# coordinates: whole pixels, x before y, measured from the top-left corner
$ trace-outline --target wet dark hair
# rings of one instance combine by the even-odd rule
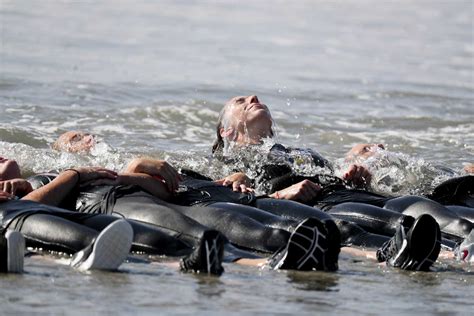
[[[216,138],[212,146],[212,154],[217,155],[222,155],[222,152],[224,148],[224,141],[221,135],[220,134],[220,129],[224,127],[223,124],[223,119],[225,115],[228,103],[226,103],[220,113],[218,119],[216,127]],[[273,127],[270,131],[270,136],[273,137],[274,135]]]
[[[216,127],[216,139],[213,144],[212,149],[212,154],[215,154],[222,153],[224,146],[224,141],[221,135],[220,134],[220,129],[223,128],[222,119],[223,121],[223,116],[225,115],[227,104],[226,104],[221,111],[219,115]]]

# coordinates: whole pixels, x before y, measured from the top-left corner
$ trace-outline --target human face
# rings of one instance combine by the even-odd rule
[[[95,146],[96,142],[95,138],[92,134],[86,133],[79,131],[72,131],[64,133],[60,136],[53,146],[54,149],[62,151],[75,152],[87,152],[91,150]]]
[[[364,160],[367,159],[372,156],[378,151],[381,150],[379,149],[385,150],[385,148],[383,144],[356,144],[346,155],[346,159],[349,160],[356,159],[360,159]]]
[[[10,160],[6,158],[2,157],[0,157],[0,179],[1,181],[19,178],[21,178],[21,174],[19,166],[15,160]]]
[[[225,113],[222,124],[223,128],[220,136],[227,137],[230,129],[234,134],[234,140],[241,143],[249,142],[251,143],[260,142],[262,138],[268,137],[272,137],[272,118],[268,107],[260,102],[257,96],[253,95],[249,96],[240,96],[232,98],[225,106]]]

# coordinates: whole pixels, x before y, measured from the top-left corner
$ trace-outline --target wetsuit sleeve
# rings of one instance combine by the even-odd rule
[[[213,181],[212,179],[197,172],[189,169],[184,168],[180,170],[180,174],[185,176],[190,177],[194,179],[201,180],[209,181]]]

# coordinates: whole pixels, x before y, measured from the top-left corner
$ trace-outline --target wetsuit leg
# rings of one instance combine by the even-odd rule
[[[385,236],[377,234],[370,233],[366,231],[359,226],[353,223],[345,221],[335,218],[334,220],[341,234],[341,246],[357,246],[367,248],[378,248],[382,246],[390,237]]]
[[[194,220],[184,215],[180,212],[176,210],[174,205],[165,202],[148,195],[145,194],[141,195],[132,195],[121,197],[117,199],[113,210],[114,214],[130,219],[154,225],[166,231],[172,236],[182,240],[185,244],[195,245],[198,243],[203,234],[208,228],[200,224]]]
[[[291,231],[296,228],[300,221],[283,217],[266,211],[255,207],[244,205],[232,203],[220,202],[216,202],[208,206],[220,208],[228,212],[232,212],[246,216],[263,224],[270,227],[283,229],[284,230]]]
[[[474,208],[462,206],[452,205],[448,205],[447,208],[454,212],[460,217],[470,221],[474,223]]]
[[[243,210],[246,208],[254,209],[252,207],[231,203],[215,203],[210,206],[204,207],[177,207],[181,212],[206,226],[220,231],[235,245],[241,248],[257,251],[273,253],[286,245],[290,235],[288,231],[283,229],[270,227],[244,214],[246,212],[251,212],[251,210]],[[294,225],[297,223],[290,223]]]
[[[188,244],[181,240],[172,236],[165,231],[156,226],[142,222],[138,222],[130,219],[128,221],[132,226],[134,233],[134,237],[132,245],[132,251],[140,252],[144,252],[148,254],[160,255],[179,256],[189,254],[192,250],[192,245]],[[101,214],[89,218],[84,221],[84,225],[100,231],[102,230],[114,221],[118,219],[118,217],[110,215]]]
[[[415,196],[404,196],[389,200],[385,203],[384,208],[396,211],[408,215],[410,215],[416,218],[423,214],[429,214],[435,218],[441,228],[442,232],[456,237],[467,238],[473,227],[473,223],[463,218],[459,217],[456,213],[444,206],[436,202],[423,197]]]
[[[365,230],[369,232],[389,236],[393,236],[395,233],[400,221],[405,215],[398,212],[363,203],[348,202],[346,203],[339,204],[326,211],[331,215],[336,218],[357,224]]]
[[[18,229],[25,237],[27,246],[42,248],[47,250],[63,252],[72,254],[84,248],[91,243],[94,238],[98,235],[98,231],[80,224],[68,220],[60,217],[48,214],[34,214],[21,219],[19,218],[13,220],[10,226]],[[21,225],[16,225],[19,220],[23,221]]]
[[[262,199],[256,199],[256,207],[276,215],[280,216],[284,218],[291,219],[295,220],[299,222],[307,218],[312,217],[322,220],[332,219],[332,217],[324,212],[316,208],[300,203],[294,201],[279,199],[264,198]]]

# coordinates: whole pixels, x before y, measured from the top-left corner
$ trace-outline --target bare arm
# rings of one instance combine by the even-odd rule
[[[168,200],[171,196],[171,194],[168,190],[166,185],[162,181],[155,178],[147,174],[141,173],[120,173],[116,179],[102,179],[94,180],[89,183],[92,185],[135,185],[140,187],[144,190],[157,197],[164,200]]]
[[[33,191],[21,199],[34,201],[55,206],[59,205],[68,194],[79,184],[93,180],[103,178],[114,179],[118,176],[113,171],[101,168],[79,168],[75,169],[70,169],[62,172],[52,181],[46,185],[38,189]]]
[[[165,160],[160,160],[144,158],[135,158],[129,163],[124,172],[124,174],[129,173],[138,173],[147,174],[151,176],[157,177],[162,179],[168,188],[169,192],[173,192],[178,189],[179,183],[182,179],[178,172],[169,164]]]

